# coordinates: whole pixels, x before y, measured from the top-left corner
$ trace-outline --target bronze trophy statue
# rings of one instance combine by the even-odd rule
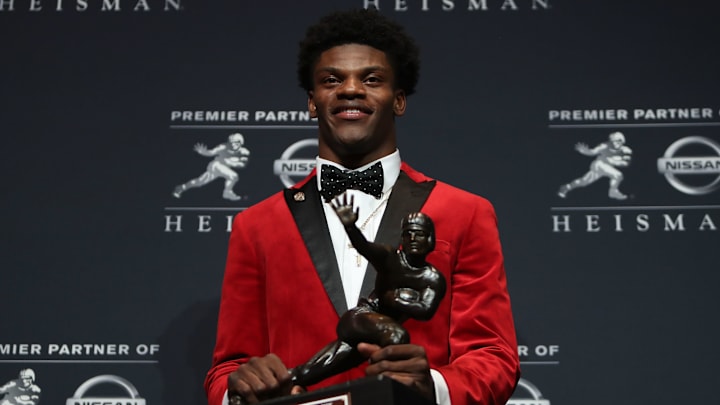
[[[410,343],[409,332],[401,325],[406,319],[428,320],[433,316],[446,292],[446,282],[444,276],[424,259],[435,247],[434,225],[429,216],[419,212],[408,214],[402,221],[402,242],[399,248],[367,241],[362,233],[355,224],[358,218],[358,210],[354,206],[354,201],[345,194],[332,201],[332,206],[343,225],[354,248],[372,264],[377,272],[374,289],[367,298],[361,298],[357,306],[344,313],[337,326],[337,339],[326,346],[305,363],[290,370],[294,385],[309,386],[361,364],[364,360],[355,347],[361,342],[384,346]]]

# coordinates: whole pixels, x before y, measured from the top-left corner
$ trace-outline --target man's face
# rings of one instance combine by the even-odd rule
[[[384,52],[369,46],[356,44],[348,44],[330,48],[321,54],[313,70],[314,89],[309,93],[308,104],[311,117],[318,117],[319,133],[319,153],[320,157],[343,164],[352,168],[361,166],[393,152],[396,147],[394,117],[405,113],[406,99],[404,92],[395,88],[395,79],[392,67]]]
[[[430,250],[430,243],[429,239],[430,235],[424,227],[418,224],[408,224],[403,228],[402,239],[402,246],[404,253],[412,255],[427,255]]]

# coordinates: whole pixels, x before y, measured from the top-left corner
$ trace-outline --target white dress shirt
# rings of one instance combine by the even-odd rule
[[[330,203],[322,201],[340,273],[348,309],[353,308],[357,305],[367,266],[367,260],[356,251],[352,246],[343,225],[340,221]],[[399,175],[401,162],[399,152],[395,152],[378,160],[382,163],[383,173],[383,183],[382,194],[379,199],[358,190],[350,189],[346,191],[347,198],[352,198],[359,214],[356,224],[367,240],[372,241],[374,240],[391,191]],[[318,189],[320,186],[322,166],[330,165],[342,170],[348,170],[339,164],[317,157],[317,175]],[[375,161],[357,169],[358,171],[367,169],[378,161]]]

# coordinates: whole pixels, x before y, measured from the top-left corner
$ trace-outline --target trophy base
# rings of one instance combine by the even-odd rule
[[[262,402],[263,405],[433,405],[434,402],[429,401],[412,389],[387,377],[381,376],[375,376],[354,380],[346,383],[340,384],[297,395],[293,395]]]

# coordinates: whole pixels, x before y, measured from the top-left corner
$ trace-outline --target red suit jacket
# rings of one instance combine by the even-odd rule
[[[216,345],[212,365],[204,382],[210,405],[219,405],[227,388],[227,376],[250,357],[276,353],[289,368],[302,364],[328,343],[336,339],[335,329],[340,317],[347,309],[337,264],[313,173],[300,183],[253,206],[236,216],[230,238],[220,306]],[[448,283],[448,291],[433,318],[426,322],[410,320],[403,324],[410,333],[411,342],[425,347],[431,368],[438,370],[446,380],[453,405],[476,404],[506,404],[520,375],[516,339],[494,209],[487,200],[427,177],[403,163],[400,175],[388,202],[375,241],[395,246],[399,245],[401,219],[409,212],[422,211],[434,220],[436,235],[436,248],[426,259],[443,273]],[[336,384],[365,376],[361,367],[330,378],[311,388]],[[375,270],[368,267],[361,295],[366,297],[373,287]]]

